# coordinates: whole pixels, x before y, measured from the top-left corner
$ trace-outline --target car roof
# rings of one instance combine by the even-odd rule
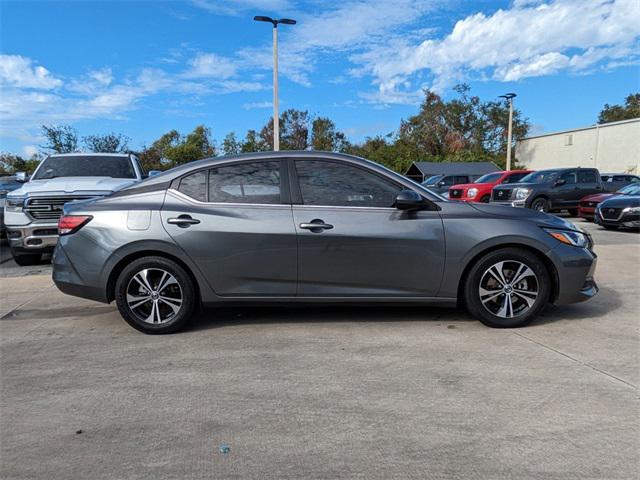
[[[305,151],[288,150],[284,151],[271,151],[247,153],[217,157],[213,157],[190,162],[174,167],[159,174],[144,180],[141,184],[148,186],[171,181],[176,178],[181,176],[188,172],[197,170],[203,168],[212,167],[218,164],[238,161],[263,160],[289,158],[330,159],[348,161],[354,163],[358,163],[383,172],[387,172],[391,170],[379,164],[357,156],[342,153],[319,151]]]
[[[132,154],[116,153],[105,153],[99,152],[101,153],[87,152],[76,152],[72,153],[56,153],[48,155],[50,157],[62,157],[85,156],[95,156],[116,157],[120,157],[127,158]]]

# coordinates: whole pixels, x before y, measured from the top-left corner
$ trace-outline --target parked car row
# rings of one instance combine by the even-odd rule
[[[538,171],[518,170],[489,173],[477,179],[472,183],[453,185],[449,188],[447,197],[452,200],[488,203],[528,208],[547,213],[567,211],[574,216],[580,216],[610,229],[622,227],[639,227],[636,199],[640,193],[640,177],[628,174],[601,174],[595,168],[562,168]],[[438,178],[434,177],[422,184],[438,193]],[[614,187],[618,187],[617,191],[610,190]]]

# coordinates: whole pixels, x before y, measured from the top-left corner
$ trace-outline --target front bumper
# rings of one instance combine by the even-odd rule
[[[57,223],[46,222],[48,223],[32,223],[27,225],[17,226],[6,226],[6,233],[9,244],[13,249],[26,250],[35,252],[50,251],[56,246],[58,239],[58,227]]]
[[[598,208],[594,216],[594,222],[600,225],[613,226],[633,228],[640,228],[640,214],[634,213],[627,213],[623,212],[615,219],[603,217],[601,212]]]
[[[556,267],[558,291],[554,303],[560,305],[581,302],[588,300],[597,294],[599,289],[594,278],[597,261],[597,255],[592,251],[586,248],[577,248],[573,246],[563,244],[555,248],[548,253],[549,258],[552,260]]]
[[[504,206],[518,207],[522,208],[526,207],[526,201],[524,200],[519,200],[505,201],[507,202],[501,201],[495,201],[491,200],[491,204],[499,205]]]

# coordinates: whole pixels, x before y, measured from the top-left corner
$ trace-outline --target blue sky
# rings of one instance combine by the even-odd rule
[[[83,135],[115,131],[128,135],[134,148],[148,144],[173,127],[184,134],[203,122],[219,142],[231,130],[242,138],[248,128],[259,129],[271,116],[271,33],[269,25],[252,21],[254,14],[296,18],[298,24],[280,29],[280,108],[298,108],[331,118],[353,141],[394,131],[401,120],[418,111],[422,88],[431,88],[450,98],[454,84],[465,81],[485,100],[510,91],[517,92],[516,106],[531,120],[535,133],[591,125],[604,103],[621,103],[626,95],[639,89],[640,2],[636,0],[475,1],[401,0],[315,0],[65,1],[0,1],[0,150],[29,155],[41,144],[40,124],[71,124]]]

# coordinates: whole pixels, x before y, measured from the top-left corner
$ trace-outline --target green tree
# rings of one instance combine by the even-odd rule
[[[640,93],[636,93],[634,94],[629,94],[625,99],[624,105],[613,105],[605,104],[598,117],[598,123],[602,124],[607,123],[636,118],[640,118]]]
[[[67,125],[41,125],[42,133],[46,140],[46,143],[39,148],[41,148],[48,153],[72,153],[78,151],[78,138],[76,130],[72,127]]]
[[[313,120],[311,130],[311,147],[313,150],[326,151],[346,151],[349,147],[349,143],[344,133],[337,131],[333,121],[326,117],[318,117]]]
[[[289,109],[283,112],[279,118],[279,128],[280,150],[306,150],[309,145],[309,121],[310,119],[308,111]],[[270,119],[266,125],[260,130],[260,137],[263,143],[267,145],[267,150],[273,150],[273,119]]]
[[[29,174],[33,173],[42,159],[42,157],[37,154],[29,159],[25,159],[21,156],[2,152],[4,153],[0,153],[0,175],[9,175],[14,174],[17,172],[25,172]]]
[[[86,149],[91,152],[102,153],[125,153],[129,151],[128,143],[131,139],[123,134],[109,133],[110,134],[96,135],[91,135],[83,137],[83,143]]]
[[[234,132],[230,132],[224,137],[222,144],[222,149],[225,155],[232,155],[239,154],[241,151],[243,146],[241,142],[237,140],[236,136]]]
[[[263,141],[260,134],[254,130],[249,130],[246,135],[245,139],[241,144],[241,153],[247,153],[256,152],[269,150],[269,145]]]
[[[187,135],[183,136],[176,130],[172,130],[164,134],[158,139],[152,143],[150,147],[145,148],[137,154],[146,170],[170,168],[181,164],[214,156],[216,155],[215,143],[212,139],[210,130],[204,126],[200,125]]]

